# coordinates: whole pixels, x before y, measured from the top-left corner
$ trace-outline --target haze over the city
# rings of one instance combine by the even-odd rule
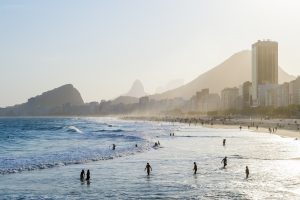
[[[299,9],[300,1],[263,1],[257,0],[241,1],[235,0],[221,1],[131,1],[0,1],[0,107],[25,102],[28,98],[67,83],[71,83],[79,89],[83,98],[87,102],[114,98],[127,92],[136,79],[142,80],[146,93],[154,93],[157,87],[163,87],[170,81],[176,79],[184,79],[185,84],[220,63],[235,53],[245,49],[250,49],[252,44],[259,39],[271,39],[279,42],[279,65],[287,72],[294,75],[300,74],[299,44],[300,27],[297,25],[300,19]]]

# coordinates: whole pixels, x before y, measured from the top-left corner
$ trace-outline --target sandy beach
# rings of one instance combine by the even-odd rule
[[[208,117],[198,118],[195,122],[195,117],[155,117],[157,116],[151,117],[148,116],[144,117],[122,117],[126,119],[138,120],[161,121],[176,122],[180,122],[184,124],[188,124],[191,126],[202,126],[207,128],[224,129],[235,129],[239,130],[240,125],[244,131],[246,129],[251,131],[265,133],[270,133],[269,128],[273,129],[273,128],[277,127],[277,130],[276,130],[270,134],[275,134],[284,137],[289,137],[293,138],[298,139],[300,138],[300,126],[298,122],[299,119],[256,119],[240,118],[232,119],[225,121],[225,122],[219,119],[212,119]],[[203,121],[203,123],[200,122]],[[258,126],[258,128],[255,127]]]
[[[297,139],[299,139],[300,135],[300,132],[295,130],[289,130],[281,129],[277,129],[277,131],[276,132],[272,132],[271,134],[275,134],[282,137],[289,137]],[[239,126],[231,125],[213,124],[215,125],[204,125],[202,126],[208,128],[221,129],[234,129],[239,130]],[[261,128],[256,129],[255,127],[251,127],[248,129],[248,127],[242,127],[242,130],[245,129],[249,130],[250,131],[262,133],[270,133],[268,128],[261,127]]]

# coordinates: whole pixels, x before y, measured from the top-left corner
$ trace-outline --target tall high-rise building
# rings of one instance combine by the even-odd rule
[[[252,47],[252,88],[253,86],[252,97],[253,102],[254,106],[259,104],[258,99],[258,86],[260,85],[271,84],[278,84],[278,43],[274,41],[270,41],[268,40],[266,41],[259,41],[253,44]]]

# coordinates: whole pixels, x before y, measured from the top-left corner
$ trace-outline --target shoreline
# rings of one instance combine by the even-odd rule
[[[247,130],[255,132],[264,133],[274,134],[282,137],[286,137],[293,138],[297,141],[300,136],[299,124],[297,123],[293,124],[292,122],[297,122],[293,119],[285,120],[281,119],[271,120],[253,119],[247,120],[249,119],[233,119],[225,121],[213,119],[204,118],[200,118],[196,119],[197,118],[171,117],[155,117],[151,116],[151,117],[140,116],[138,117],[122,117],[121,119],[131,120],[148,121],[168,122],[172,123],[173,122],[189,124],[193,125],[200,126],[207,128],[220,129],[236,129],[238,130],[241,125],[242,130]],[[270,133],[269,128],[273,131],[273,127],[275,130]]]
[[[274,132],[270,133],[268,129],[268,128],[261,127],[257,131],[255,127],[251,127],[248,129],[247,127],[243,127],[242,130],[247,130],[260,133],[274,134],[279,136],[282,137],[294,138],[296,139],[300,138],[300,132],[295,131],[291,130],[281,129],[277,129],[277,131],[273,133]],[[219,129],[234,129],[238,130],[239,128],[233,125],[228,125],[217,124],[213,125],[204,125],[202,126],[206,128]]]

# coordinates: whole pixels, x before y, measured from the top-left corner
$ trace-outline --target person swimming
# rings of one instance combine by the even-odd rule
[[[197,165],[195,161],[194,163],[194,168],[193,169],[195,175],[197,172]]]
[[[89,181],[90,179],[90,170],[88,168],[87,173],[86,180]]]
[[[82,180],[83,181],[85,177],[85,172],[82,168],[82,170],[80,174],[80,180]]]
[[[227,164],[227,157],[225,155],[225,158],[220,162],[224,164],[224,168],[226,168]]]
[[[144,171],[147,170],[147,175],[149,176],[150,175],[150,171],[152,171],[152,168],[149,163],[147,163]]]
[[[246,167],[246,171],[245,169],[246,176],[246,179],[248,179],[250,171],[249,173],[249,169],[247,165]]]

